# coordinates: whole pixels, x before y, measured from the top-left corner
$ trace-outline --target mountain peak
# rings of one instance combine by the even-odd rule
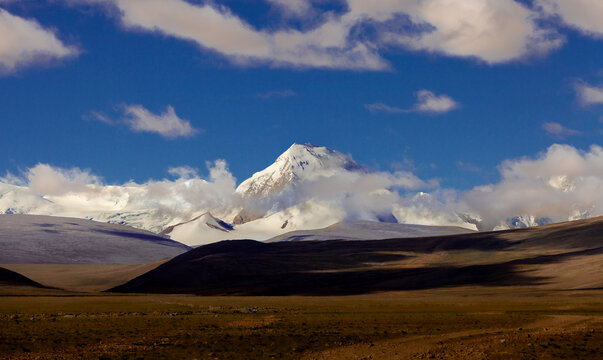
[[[246,197],[259,197],[271,194],[277,194],[289,186],[302,181],[332,176],[343,171],[362,171],[363,168],[346,155],[334,150],[309,143],[303,144],[295,143],[278,157],[274,163],[263,170],[256,173],[250,178],[241,183],[237,189],[238,193]]]

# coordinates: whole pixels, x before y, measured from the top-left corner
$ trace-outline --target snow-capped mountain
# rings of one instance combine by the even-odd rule
[[[478,213],[453,197],[450,201],[444,196],[419,191],[432,185],[407,172],[371,172],[340,152],[311,144],[293,144],[270,165],[236,186],[236,180],[228,170],[225,161],[216,161],[207,180],[189,172],[173,180],[149,181],[143,184],[105,185],[96,180],[85,182],[81,170],[72,171],[61,169],[54,171],[49,165],[40,165],[46,177],[34,182],[36,173],[30,172],[22,179],[0,178],[0,214],[7,213],[76,217],[123,225],[165,234],[188,245],[200,245],[222,240],[243,238],[263,240],[292,231],[318,229],[337,223],[359,220],[435,226],[458,226],[472,230],[498,230],[547,224],[556,221],[580,219],[601,213],[594,207],[574,206],[567,217],[559,216],[551,218],[526,214],[517,217],[513,208],[504,215],[495,212],[488,214]],[[581,183],[581,178],[566,176],[555,176],[541,179],[551,188],[569,197]],[[485,186],[473,192],[478,195],[491,192],[491,187]]]
[[[345,218],[345,213],[338,207],[331,204],[314,201],[308,201],[242,224],[230,224],[215,217],[210,213],[206,213],[189,221],[171,226],[160,234],[167,235],[172,239],[190,246],[199,246],[223,240],[246,239],[265,240],[291,231],[309,229],[322,228],[341,221]]]
[[[244,181],[237,187],[236,192],[244,197],[259,197],[275,195],[289,187],[304,181],[312,180],[321,177],[330,177],[342,171],[365,171],[363,167],[353,161],[350,157],[331,149],[310,144],[294,144],[278,157],[274,163],[263,170],[254,174],[248,179]]]
[[[515,216],[506,220],[494,228],[495,231],[530,227],[546,225],[553,223],[553,221],[549,218],[537,218],[531,215],[524,215],[520,216]]]
[[[170,226],[159,233],[162,235],[167,235],[173,239],[177,239],[181,242],[193,245],[201,245],[223,240],[229,237],[228,233],[234,230],[233,226],[213,216],[209,211],[188,221]]]
[[[337,151],[307,143],[308,144],[294,144],[277,158],[275,162],[263,170],[254,174],[237,187],[236,193],[253,204],[253,206],[244,206],[232,220],[233,224],[239,225],[256,220],[288,207],[297,205],[295,203],[282,204],[282,200],[291,200],[277,198],[285,192],[292,189],[304,182],[311,181],[321,178],[327,178],[347,172],[358,172],[363,173],[367,171],[349,157]]]
[[[58,195],[37,194],[27,187],[7,184],[0,182],[0,214],[15,214],[48,215],[81,218],[115,224],[126,225],[157,233],[177,220],[157,209],[147,208],[134,204],[130,204],[129,193],[140,192],[140,189],[115,186],[108,186],[101,189],[91,188],[89,193],[70,193]]]

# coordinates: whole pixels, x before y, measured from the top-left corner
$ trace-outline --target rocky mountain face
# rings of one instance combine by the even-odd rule
[[[294,188],[302,182],[314,180],[323,177],[330,177],[347,171],[356,172],[367,172],[364,168],[355,162],[348,156],[331,149],[310,144],[294,144],[278,157],[275,162],[263,170],[254,174],[237,187],[236,192],[244,198],[263,205],[267,208],[274,207],[277,197],[285,191]],[[256,207],[245,207],[233,218],[233,224],[239,225],[262,218],[268,212]]]
[[[301,182],[315,179],[321,177],[327,177],[332,176],[342,171],[358,171],[362,172],[367,171],[347,156],[337,151],[311,144],[294,144],[278,157],[274,163],[263,170],[254,174],[248,179],[244,181],[237,187],[236,192],[246,198],[266,197],[278,194],[284,190]]]

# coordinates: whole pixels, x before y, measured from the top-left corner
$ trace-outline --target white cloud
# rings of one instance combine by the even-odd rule
[[[198,173],[198,169],[188,166],[182,166],[178,167],[170,167],[167,172],[171,175],[181,179],[190,179],[199,177]]]
[[[87,191],[87,185],[97,185],[101,183],[100,178],[91,174],[89,170],[82,170],[78,168],[64,169],[53,167],[47,164],[38,164],[27,171],[27,178],[29,186],[33,191],[39,194],[54,195],[62,195],[71,192]]]
[[[603,87],[592,86],[583,82],[579,82],[575,84],[575,90],[579,100],[583,106],[586,106],[603,104]]]
[[[436,113],[445,113],[455,109],[459,106],[458,103],[448,96],[446,95],[436,95],[432,92],[427,90],[420,90],[417,94],[417,99],[418,101],[414,108],[417,112]]]
[[[234,14],[227,7],[209,4],[195,5],[182,0],[113,0],[119,10],[121,22],[127,28],[156,32],[186,40],[195,41],[201,48],[212,50],[224,55],[236,63],[247,64],[258,62],[267,62],[276,66],[286,65],[293,66],[333,68],[383,69],[388,66],[372,49],[361,43],[349,43],[344,40],[331,45],[325,44],[325,40],[332,37],[332,32],[348,32],[337,24],[328,22],[328,26],[303,33],[293,29],[279,31],[272,33],[254,28]]]
[[[167,106],[166,111],[158,115],[152,113],[141,105],[126,105],[123,110],[126,116],[125,121],[132,130],[136,132],[147,132],[156,133],[166,138],[172,139],[180,137],[191,137],[200,131],[191,126],[189,121],[178,117],[173,107]]]
[[[458,226],[474,230],[478,230],[475,224],[469,222],[458,213],[466,209],[461,209],[458,203],[457,195],[455,191],[437,189],[430,194],[421,192],[415,195],[404,198],[397,204],[395,204],[393,214],[400,223],[416,224],[434,226]]]
[[[34,20],[26,19],[13,15],[7,11],[0,8],[0,72],[13,72],[19,68],[42,62],[70,57],[78,54],[78,50],[73,46],[66,45],[59,40],[53,30],[43,27]]]
[[[394,114],[399,114],[415,112],[420,113],[424,113],[441,114],[449,112],[459,107],[458,103],[450,97],[446,95],[437,95],[430,91],[426,90],[421,90],[416,93],[417,99],[416,105],[409,109],[405,109],[397,107],[393,107],[383,103],[364,104],[364,108],[371,112],[384,112]]]
[[[513,0],[342,0],[344,10],[340,12],[326,11],[312,7],[311,0],[268,0],[286,16],[296,16],[301,23],[301,27],[258,29],[224,6],[211,2],[196,4],[181,0],[110,0],[118,9],[118,17],[125,28],[159,33],[194,42],[204,49],[214,51],[241,65],[262,63],[277,66],[374,70],[386,70],[391,67],[382,55],[393,48],[432,52],[449,56],[472,58],[491,64],[507,62],[535,54],[546,53],[562,45],[564,39],[553,30],[540,28],[537,22],[538,13]],[[98,0],[87,0],[94,3]]]
[[[588,35],[594,36],[599,38],[603,36],[603,10],[603,3],[599,0],[536,0],[536,4],[540,6],[547,14],[560,17],[566,24],[575,28]]]
[[[577,217],[603,215],[603,148],[594,144],[589,151],[581,151],[571,146],[557,144],[548,148],[548,150],[534,158],[526,158],[504,161],[500,167],[501,181],[495,184],[479,186],[461,195],[461,201],[470,209],[481,216],[483,220],[483,228],[492,229],[507,219],[519,215],[527,215],[539,218],[549,218],[555,221],[566,221]]]
[[[555,122],[547,122],[543,123],[542,127],[547,133],[550,136],[558,138],[562,138],[566,136],[578,135],[581,133],[578,131],[573,129],[567,128],[560,124]]]
[[[77,168],[65,169],[45,164],[39,164],[27,170],[20,176],[9,175],[0,179],[0,192],[4,196],[6,191],[17,191],[16,201],[12,203],[10,197],[0,196],[0,209],[5,210],[8,202],[8,207],[15,207],[18,211],[23,210],[27,213],[79,217],[92,216],[96,218],[105,212],[108,216],[116,214],[134,212],[138,214],[155,213],[151,218],[152,223],[145,224],[147,228],[153,228],[158,231],[162,230],[161,225],[174,219],[187,220],[196,211],[202,209],[216,210],[235,207],[239,198],[235,192],[236,180],[229,171],[224,160],[220,160],[208,164],[209,176],[205,179],[196,174],[196,170],[188,167],[172,168],[170,172],[178,177],[173,180],[150,180],[144,183],[129,182],[121,185],[105,185],[100,178],[89,171]],[[5,190],[8,183],[9,190]]]
[[[267,1],[280,9],[286,16],[290,16],[299,17],[308,14],[312,8],[311,0],[267,0]]]
[[[387,30],[383,31],[381,38],[387,43],[401,45],[411,49],[426,51],[461,57],[473,57],[491,64],[511,61],[536,53],[545,53],[559,47],[564,41],[555,31],[540,28],[535,21],[538,14],[516,1],[508,0],[382,0],[368,2],[363,0],[348,0],[353,11],[383,21],[394,19],[394,14],[401,13],[408,15],[412,24],[421,25],[428,28],[418,33],[410,34]]]
[[[224,159],[208,163],[209,175],[203,179],[195,169],[189,167],[171,168],[170,173],[178,178],[171,180],[151,180],[141,184],[132,182],[120,185],[104,185],[100,178],[86,170],[57,168],[46,164],[39,164],[28,170],[20,177],[9,175],[0,179],[0,210],[19,205],[31,213],[71,216],[98,216],[102,212],[113,214],[133,213],[138,214],[157,213],[145,226],[159,230],[168,223],[190,220],[190,216],[205,211],[233,216],[243,206],[273,213],[309,202],[321,204],[350,219],[376,220],[378,216],[392,214],[401,222],[431,225],[456,225],[470,227],[476,222],[482,230],[490,230],[517,216],[523,216],[527,219],[546,218],[556,221],[603,215],[603,148],[594,144],[588,151],[582,151],[568,145],[555,144],[537,156],[504,161],[499,167],[501,179],[497,183],[479,186],[464,192],[442,189],[436,180],[424,181],[411,172],[379,172],[373,173],[342,171],[332,176],[319,177],[301,184],[269,199],[243,199],[236,192],[236,180],[229,171]],[[11,198],[7,193],[6,182],[17,186],[19,193]],[[430,190],[430,195],[419,191]]]

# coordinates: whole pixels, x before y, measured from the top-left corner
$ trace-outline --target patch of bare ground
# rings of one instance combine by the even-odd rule
[[[304,358],[308,360],[337,359],[465,359],[558,359],[563,358],[570,359],[603,356],[602,334],[603,324],[603,316],[565,315],[554,315],[519,328],[502,328],[461,331],[442,335],[412,336],[375,342],[368,344],[357,344],[350,346],[332,348],[318,353],[307,354]]]

